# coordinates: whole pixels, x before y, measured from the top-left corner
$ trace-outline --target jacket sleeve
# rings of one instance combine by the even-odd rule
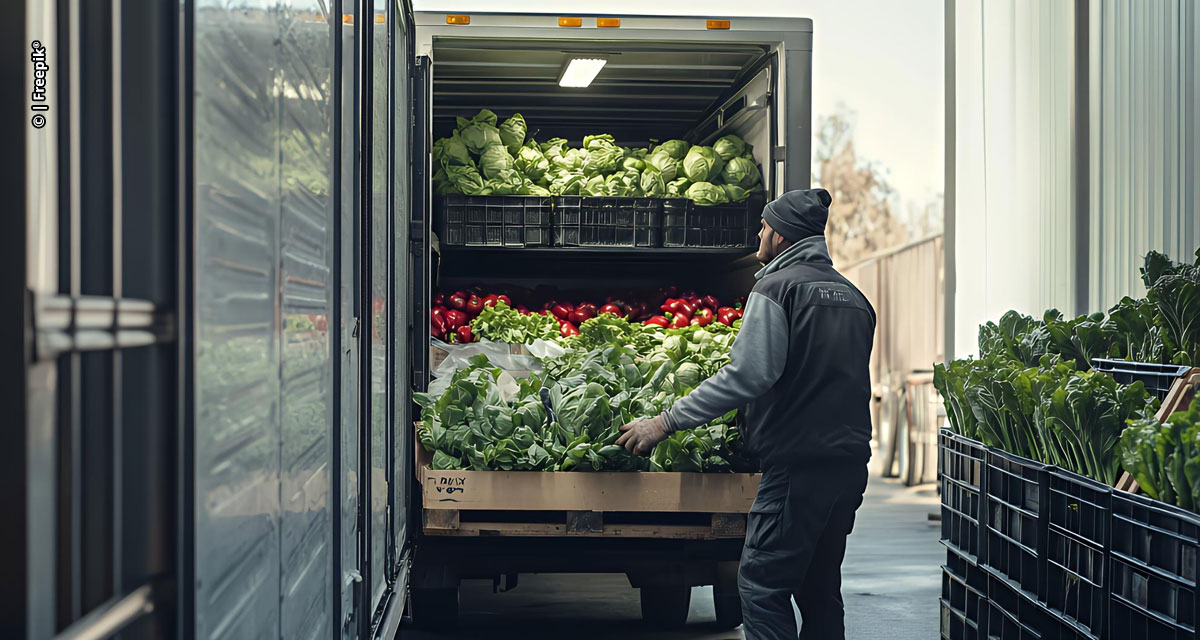
[[[786,365],[789,339],[789,322],[784,309],[774,300],[760,293],[750,293],[742,320],[742,326],[731,350],[731,361],[688,395],[678,401],[663,414],[671,431],[698,427],[735,409],[739,409],[769,390],[781,376]]]

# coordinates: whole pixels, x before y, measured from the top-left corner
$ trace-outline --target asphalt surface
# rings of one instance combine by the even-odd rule
[[[940,566],[945,560],[944,548],[938,543],[939,527],[927,517],[937,510],[938,500],[934,484],[911,488],[873,473],[864,503],[860,508],[843,567],[843,596],[846,607],[847,638],[901,640],[938,638],[938,599],[940,592]],[[740,629],[724,632],[713,629],[714,615],[710,587],[693,589],[688,627],[674,632],[648,631],[641,624],[638,592],[630,587],[624,575],[522,575],[517,590],[493,595],[491,581],[466,581],[460,589],[461,613],[457,630],[433,633],[401,628],[400,639],[425,640],[457,638],[550,640],[563,638],[640,640],[645,639],[736,640],[745,638]]]

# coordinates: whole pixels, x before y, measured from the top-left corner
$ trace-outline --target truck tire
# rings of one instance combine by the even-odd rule
[[[452,627],[456,625],[459,611],[459,593],[457,588],[420,589],[411,589],[410,594],[410,608],[411,616],[414,626],[423,630],[435,630],[441,628]]]
[[[686,585],[670,586],[641,587],[640,592],[641,608],[643,623],[655,629],[671,629],[680,628],[686,625],[690,607],[691,587]]]
[[[717,578],[713,588],[714,607],[717,627],[721,630],[731,630],[741,625],[743,621],[741,603],[737,580],[738,562],[718,562]]]

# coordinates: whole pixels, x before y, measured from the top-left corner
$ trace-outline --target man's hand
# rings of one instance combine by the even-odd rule
[[[616,442],[617,446],[622,446],[632,453],[645,456],[651,453],[656,445],[671,433],[664,416],[660,415],[653,418],[638,420],[620,427],[621,435]]]

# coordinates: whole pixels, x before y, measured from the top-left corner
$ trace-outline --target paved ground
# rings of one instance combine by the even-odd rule
[[[936,638],[938,634],[938,599],[940,592],[940,566],[945,560],[944,548],[938,543],[938,524],[927,520],[938,501],[933,484],[911,489],[873,474],[864,505],[859,511],[855,532],[850,538],[844,570],[843,594],[847,611],[847,638],[902,640]],[[444,638],[539,639],[576,638],[638,640],[643,639],[736,640],[744,638],[741,630],[718,632],[710,627],[714,619],[710,588],[695,588],[693,594],[688,628],[677,632],[648,632],[640,625],[639,598],[623,576],[521,575],[520,587],[509,593],[492,594],[490,582],[464,582],[461,591],[461,619],[457,632],[432,634],[401,629],[402,640],[431,640]]]

